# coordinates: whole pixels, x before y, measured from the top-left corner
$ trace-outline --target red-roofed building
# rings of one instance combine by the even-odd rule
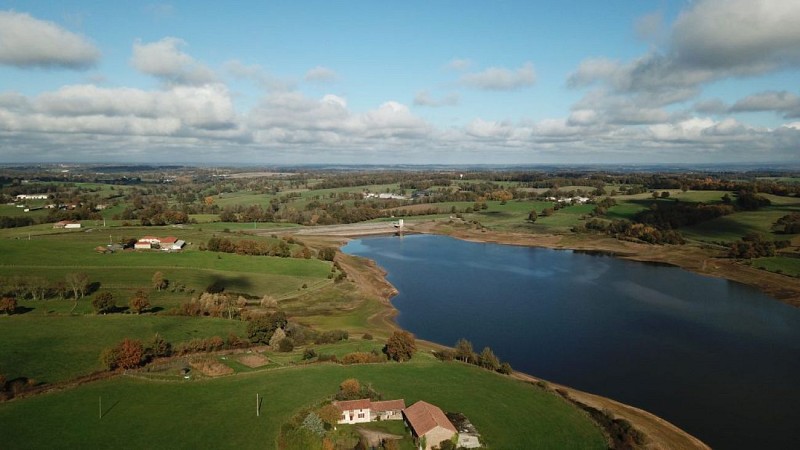
[[[342,414],[338,423],[343,424],[348,424],[370,422],[371,420],[371,403],[370,399],[358,399],[360,400],[338,401],[333,402],[333,405],[337,407],[341,412]]]
[[[405,403],[403,398],[398,400],[376,401],[371,402],[371,412],[374,420],[402,420],[402,410],[405,409]]]
[[[406,422],[412,431],[413,434],[420,444],[420,447],[429,450],[437,446],[443,441],[449,440],[457,434],[457,430],[445,415],[441,409],[429,403],[420,400],[402,411]],[[421,445],[424,441],[424,446]]]

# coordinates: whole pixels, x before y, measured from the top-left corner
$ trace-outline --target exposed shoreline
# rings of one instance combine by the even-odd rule
[[[463,223],[426,221],[406,223],[403,231],[407,233],[434,234],[445,235],[468,241],[577,251],[598,252],[633,261],[657,263],[675,266],[701,275],[722,278],[756,288],[774,299],[795,307],[800,307],[800,279],[749,267],[722,255],[718,249],[694,244],[678,245],[652,245],[620,240],[607,236],[568,234],[537,234],[490,231],[470,227]],[[285,232],[304,236],[330,237],[342,242],[349,238],[393,234],[398,232],[387,223],[369,223],[308,228],[301,230],[289,230]]]

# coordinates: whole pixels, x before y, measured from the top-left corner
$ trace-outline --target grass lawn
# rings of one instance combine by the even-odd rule
[[[244,373],[220,378],[181,382],[157,382],[125,377],[90,384],[66,391],[0,404],[0,422],[14,433],[4,433],[3,446],[11,449],[52,447],[56,438],[62,448],[196,448],[273,448],[280,428],[298,409],[315,403],[335,393],[340,382],[350,376],[371,384],[387,398],[404,398],[409,405],[422,398],[446,410],[462,412],[471,420],[491,448],[504,449],[518,448],[601,449],[606,447],[602,433],[586,416],[557,396],[525,383],[459,363],[442,363],[423,356],[409,363],[374,364],[351,366],[323,364]],[[256,417],[256,393],[264,397],[260,417]],[[100,397],[103,405],[103,419],[99,418]]]
[[[787,257],[781,256],[777,256],[773,257],[768,257],[753,259],[752,262],[753,267],[777,273],[782,273],[791,276],[800,277],[800,258]]]
[[[798,207],[786,206],[772,206],[755,211],[749,211],[739,212],[707,221],[690,227],[680,228],[681,232],[686,238],[713,242],[730,242],[735,241],[749,233],[754,232],[762,234],[766,239],[791,239],[795,235],[775,235],[771,233],[772,224],[784,215],[800,211]]]
[[[151,339],[157,332],[168,341],[175,343],[199,337],[210,337],[216,335],[225,338],[230,332],[243,337],[246,326],[244,322],[220,319],[167,316],[116,314],[101,316],[42,316],[31,313],[12,316],[0,316],[0,372],[10,379],[20,376],[24,376],[48,383],[66,380],[102,369],[99,360],[100,352],[125,338]]]

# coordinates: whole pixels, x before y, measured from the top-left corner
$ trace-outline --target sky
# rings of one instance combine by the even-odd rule
[[[653,0],[491,1],[439,0],[391,2],[365,1],[215,1],[131,2],[0,0],[0,163],[59,162],[221,164],[231,165],[342,164],[503,164],[800,163],[800,0]]]

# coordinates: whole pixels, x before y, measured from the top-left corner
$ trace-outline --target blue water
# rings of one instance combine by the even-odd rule
[[[400,292],[392,301],[399,312],[397,323],[418,337],[451,346],[461,337],[469,339],[477,352],[487,345],[517,370],[643,408],[674,423],[715,448],[800,448],[800,310],[776,301],[754,289],[724,280],[701,276],[676,268],[566,251],[466,242],[442,236],[417,235],[354,240],[344,247],[345,252],[373,259],[388,272],[387,278]]]

